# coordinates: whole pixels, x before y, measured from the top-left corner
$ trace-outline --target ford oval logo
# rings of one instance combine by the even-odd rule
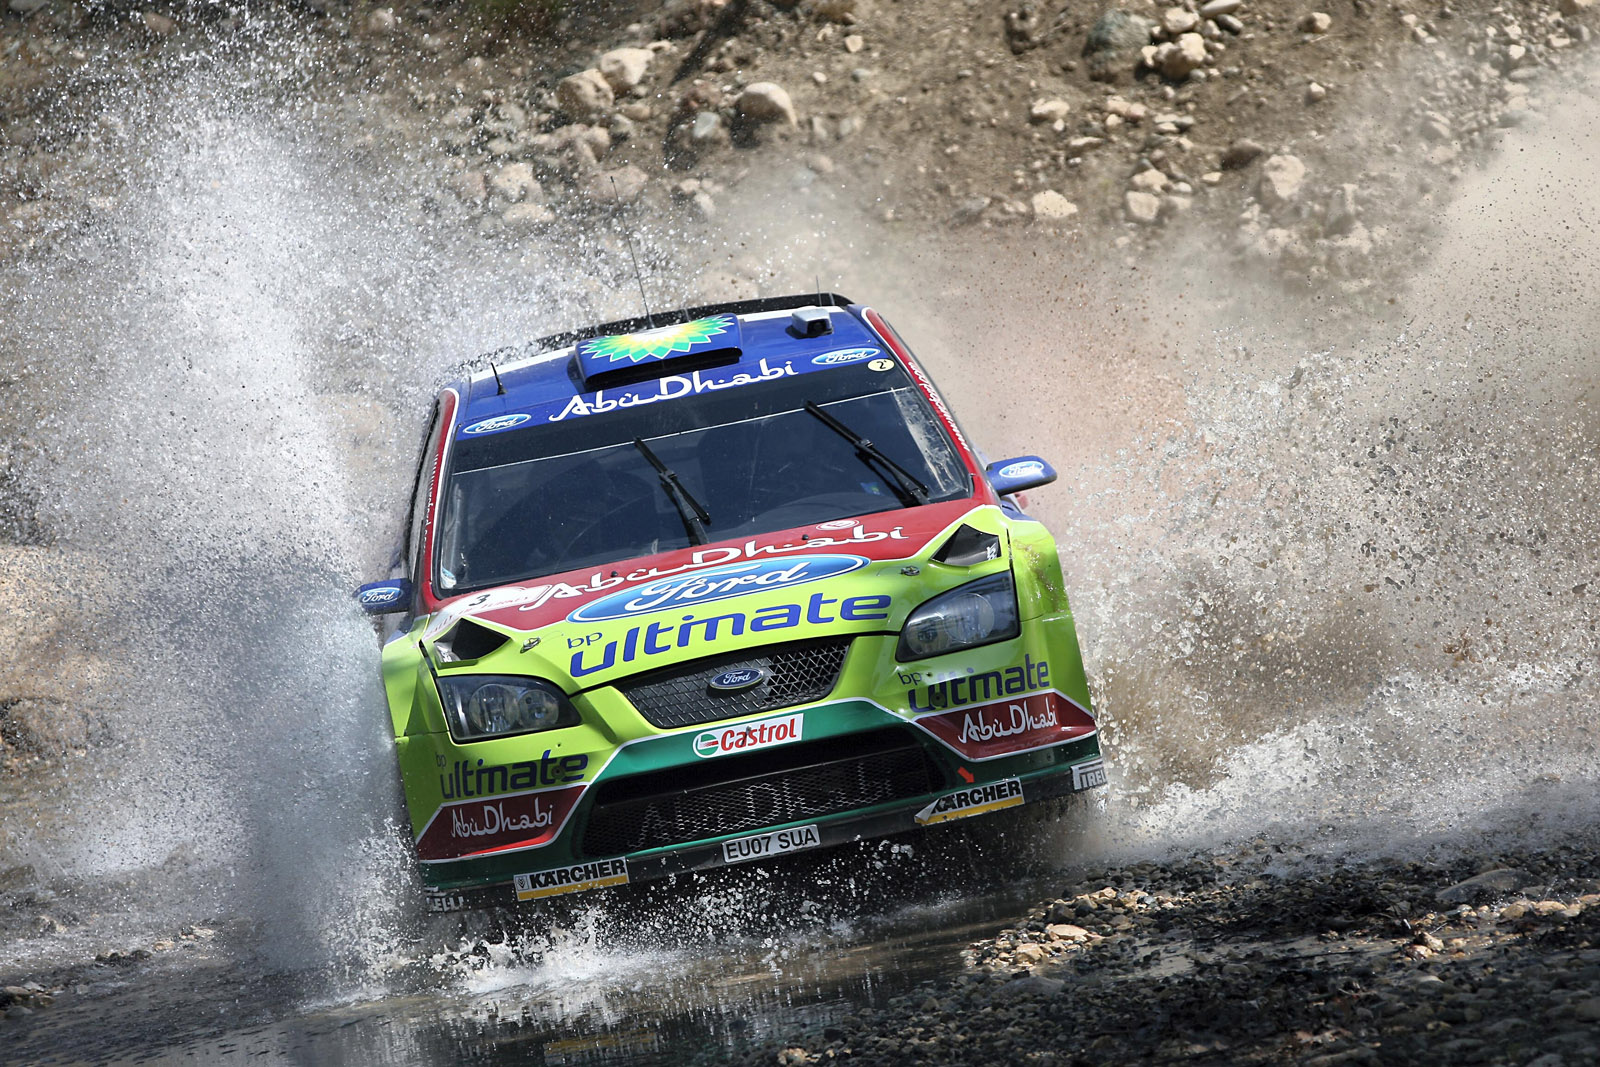
[[[469,435],[476,435],[496,432],[513,428],[530,420],[532,416],[526,413],[515,413],[497,416],[477,422],[464,428],[461,433]]]
[[[649,612],[688,608],[715,601],[757,593],[761,593],[838,576],[868,565],[869,559],[852,555],[802,555],[782,559],[744,562],[661,579],[599,598],[573,611],[567,618],[574,622],[597,622],[618,619]]]
[[[757,685],[768,677],[768,672],[765,668],[755,667],[746,667],[725,671],[709,679],[708,684],[711,689],[719,691],[736,691],[746,689]]]
[[[403,591],[399,586],[384,586],[365,590],[360,593],[360,603],[364,605],[381,605],[391,603],[400,599]]]
[[[816,365],[833,365],[846,364],[871,359],[881,354],[881,350],[874,348],[855,348],[838,350],[816,356],[810,361]]]
[[[1044,473],[1044,464],[1035,460],[1025,460],[1009,464],[996,472],[997,477],[1006,478],[1019,478],[1040,475]]]

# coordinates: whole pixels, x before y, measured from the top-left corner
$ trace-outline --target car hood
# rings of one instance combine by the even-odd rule
[[[966,516],[979,509],[996,510],[973,500],[963,500],[822,523],[740,540],[724,541],[471,593],[448,602],[427,623],[424,640],[440,638],[462,618],[541,639],[528,643],[529,665],[541,660],[582,686],[622,672],[620,662],[591,680],[578,653],[653,621],[676,625],[701,616],[759,610],[768,604],[807,599],[817,590],[833,590],[840,580],[884,571],[875,565],[909,559],[926,553]],[[844,616],[835,611],[836,631],[888,629],[887,615],[862,608]],[[771,634],[752,633],[731,644],[718,638],[718,648],[785,640],[802,634],[756,625]],[[886,592],[881,583],[857,584],[861,593]]]

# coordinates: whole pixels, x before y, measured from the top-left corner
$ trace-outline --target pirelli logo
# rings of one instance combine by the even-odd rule
[[[1022,783],[1016,778],[956,791],[943,796],[917,813],[916,822],[922,825],[931,825],[1021,805],[1024,801]]]
[[[1072,769],[1073,790],[1077,791],[1107,785],[1107,775],[1103,759],[1097,758],[1090,761],[1074,765]]]
[[[586,863],[528,874],[517,874],[514,879],[516,898],[521,901],[545,898],[569,893],[625,884],[629,881],[626,859],[618,858]]]

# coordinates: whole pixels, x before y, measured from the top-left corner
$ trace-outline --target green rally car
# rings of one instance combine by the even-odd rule
[[[548,338],[441,392],[433,414],[394,575],[357,591],[362,608],[394,625],[383,647],[383,675],[421,873],[435,910],[541,898],[899,833],[1104,785],[1096,725],[1053,537],[1022,510],[1019,492],[1054,481],[1054,470],[1035,456],[984,465],[926,375],[880,314],[833,294],[700,307]]]

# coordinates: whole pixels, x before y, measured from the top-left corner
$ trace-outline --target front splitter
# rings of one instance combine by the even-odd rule
[[[500,908],[591,889],[649,881],[767,858],[750,855],[749,844],[729,850],[725,845],[747,843],[787,831],[808,831],[796,837],[797,847],[779,849],[774,855],[817,850],[910,832],[925,827],[1062,797],[1104,786],[1106,775],[1103,758],[1098,755],[1078,763],[904,801],[891,808],[860,814],[849,813],[787,823],[709,841],[669,847],[625,856],[600,858],[518,876],[513,880],[480,887],[427,892],[428,911],[449,912],[479,908]]]

